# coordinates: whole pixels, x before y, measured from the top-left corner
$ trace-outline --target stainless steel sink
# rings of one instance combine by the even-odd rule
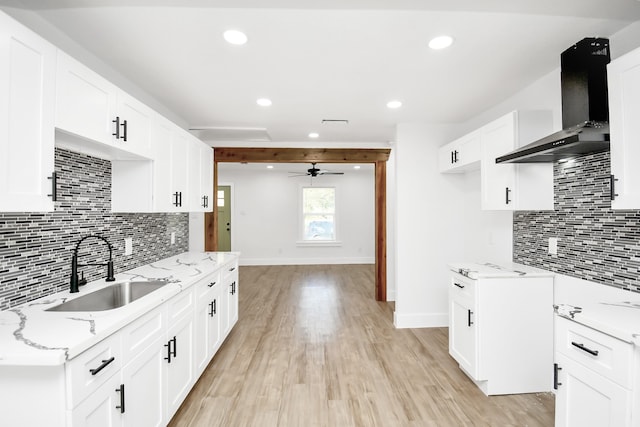
[[[128,282],[117,283],[87,294],[53,307],[46,309],[46,311],[60,311],[65,312],[88,311],[103,311],[118,308],[128,304],[166,285],[169,282],[163,281],[126,281]]]

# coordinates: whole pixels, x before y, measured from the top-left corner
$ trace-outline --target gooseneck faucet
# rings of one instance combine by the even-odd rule
[[[78,267],[93,266],[107,266],[107,276],[106,281],[108,282],[115,281],[112,254],[112,247],[105,237],[97,235],[89,235],[80,239],[76,245],[72,257],[72,262],[70,284],[70,293],[75,293],[79,292],[79,285],[87,284],[84,278],[80,280],[78,278]],[[105,263],[78,264],[78,251],[80,246],[83,241],[90,238],[96,238],[102,240],[107,244],[109,251],[109,261]]]

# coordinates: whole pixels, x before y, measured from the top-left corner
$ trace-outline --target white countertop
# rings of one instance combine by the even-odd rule
[[[94,281],[80,288],[80,293],[71,294],[68,290],[52,295],[0,312],[0,365],[60,365],[71,359],[132,321],[153,309],[223,265],[238,258],[238,254],[229,252],[187,252],[124,272],[116,274],[116,282]],[[46,309],[112,284],[129,280],[168,280],[169,284],[125,306],[113,310],[94,312],[47,312]]]
[[[487,278],[528,277],[553,277],[554,273],[549,271],[520,264],[508,261],[510,262],[491,263],[487,262],[453,262],[448,264],[450,270],[472,279]]]
[[[578,307],[567,304],[558,304],[556,307],[556,313],[560,316],[592,328],[624,341],[640,346],[640,295],[636,295],[629,293],[628,299],[624,300],[595,302],[583,305]]]

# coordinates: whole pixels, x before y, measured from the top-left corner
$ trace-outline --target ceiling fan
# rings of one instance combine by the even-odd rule
[[[323,175],[342,175],[345,173],[343,172],[334,172],[317,168],[316,167],[316,163],[311,163],[312,167],[309,169],[307,169],[306,173],[293,172],[289,172],[296,175],[292,175],[289,177],[293,177],[306,176],[315,177]]]

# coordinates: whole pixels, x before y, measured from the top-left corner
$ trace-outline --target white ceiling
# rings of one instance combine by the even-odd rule
[[[466,121],[558,67],[560,53],[576,41],[589,36],[609,36],[640,18],[640,1],[629,0],[301,0],[249,0],[0,0],[0,5],[31,9],[105,62],[195,128],[216,128],[207,133],[211,139],[263,138],[266,134],[275,142],[306,142],[308,132],[319,132],[318,144],[325,145],[338,142],[385,142],[393,140],[397,122],[458,123]],[[426,47],[430,37],[449,33],[456,41],[448,51],[433,51]],[[245,46],[231,46],[222,39],[222,31],[239,28],[250,37]],[[399,110],[388,110],[385,103],[393,98],[404,102]],[[256,106],[256,98],[269,97],[274,103],[268,108]],[[349,125],[322,124],[322,119],[347,119]]]

